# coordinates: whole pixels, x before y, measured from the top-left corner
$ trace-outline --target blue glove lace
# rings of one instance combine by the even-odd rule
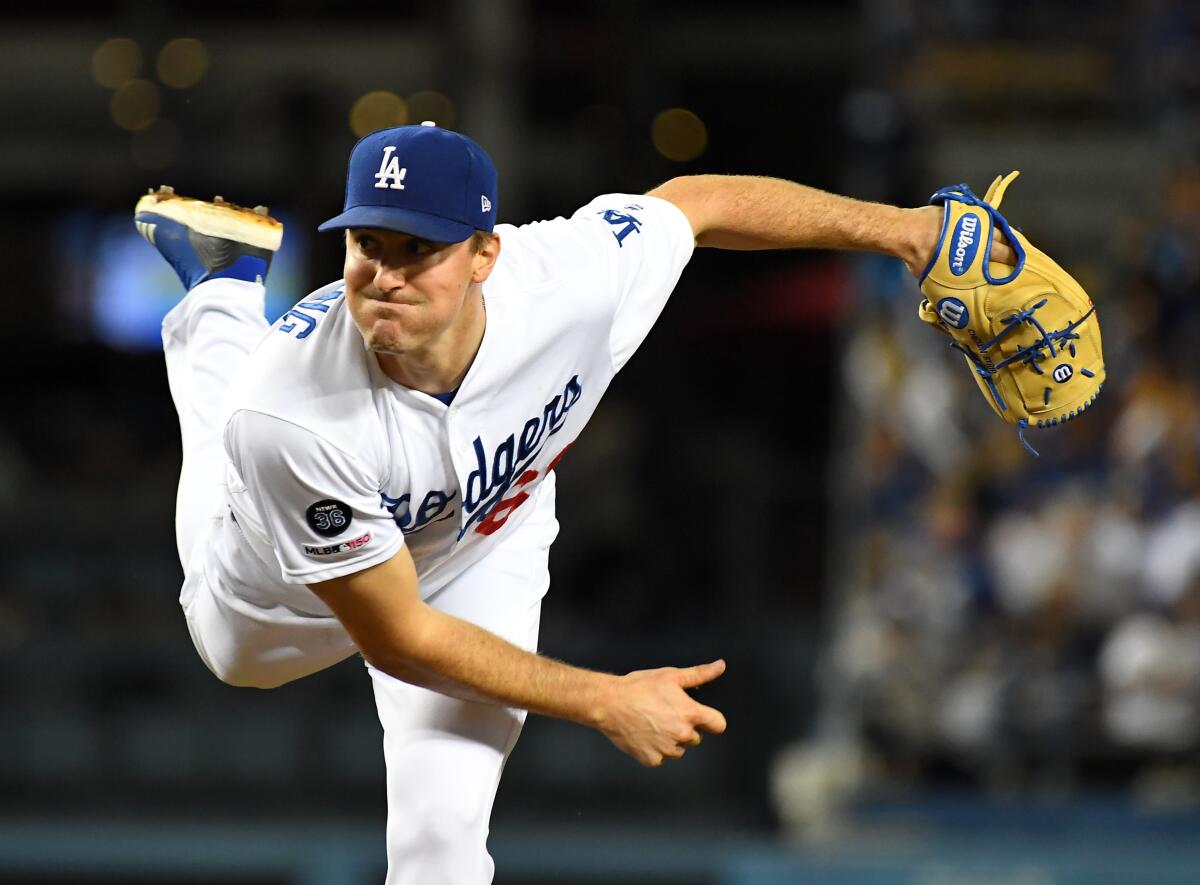
[[[1018,350],[989,369],[978,354],[955,342],[951,342],[951,347],[966,355],[977,373],[984,380],[1000,412],[1008,410],[993,380],[996,373],[1015,362],[1026,364],[1038,374],[1045,374],[1038,361],[1048,359],[1068,348],[1074,357],[1074,346],[1071,341],[1080,337],[1074,330],[1094,312],[1094,307],[1062,330],[1047,332],[1034,316],[1035,312],[1047,303],[1047,299],[1043,299],[1028,308],[1000,320],[1005,326],[996,336],[979,346],[980,353],[987,351],[1022,324],[1029,324],[1037,330],[1041,337],[1030,344]],[[1028,419],[1020,419],[1017,424],[1019,438],[1023,446],[1034,455],[1039,453],[1025,440],[1024,431],[1029,425]],[[1066,414],[1063,420],[1070,420],[1084,411],[1090,402]],[[1054,418],[1047,421],[1038,420],[1037,427],[1058,425],[1060,419]],[[1090,378],[1093,373],[1082,370]],[[1046,404],[1049,399],[1047,387]]]
[[[939,205],[951,200],[982,208],[987,212],[995,226],[999,228],[1016,254],[1018,260],[1011,273],[1002,278],[994,278],[990,271],[990,261],[985,259],[982,265],[983,274],[988,283],[995,285],[1003,285],[1013,281],[1023,271],[1026,261],[1026,252],[1009,223],[993,206],[976,196],[965,183],[941,188],[930,197],[929,204]],[[991,238],[991,230],[986,241],[990,246]]]

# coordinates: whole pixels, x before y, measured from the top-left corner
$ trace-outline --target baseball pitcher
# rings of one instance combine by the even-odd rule
[[[906,209],[854,201],[781,180],[701,175],[674,179],[646,194],[604,194],[567,217],[518,226],[497,223],[497,178],[491,159],[473,140],[429,123],[377,131],[360,140],[350,154],[344,211],[319,227],[345,237],[343,279],[318,289],[269,326],[265,320],[263,282],[283,228],[263,210],[181,198],[165,187],[140,199],[134,216],[138,228],[176,270],[188,293],[163,321],[163,340],[171,392],[179,414],[184,456],[177,503],[177,540],[185,577],[180,599],[195,647],[211,671],[228,684],[272,688],[361,653],[371,678],[384,734],[388,804],[388,885],[469,885],[493,880],[485,836],[499,776],[529,711],[595,727],[638,762],[654,767],[726,729],[725,717],[687,692],[722,675],[724,661],[614,675],[585,670],[536,654],[541,601],[548,588],[548,551],[557,533],[554,474],[615,376],[648,334],[697,244],[732,249],[815,247],[872,250],[900,257],[915,271],[936,260],[945,239],[942,208]],[[1013,250],[999,233],[979,259],[1015,263]]]

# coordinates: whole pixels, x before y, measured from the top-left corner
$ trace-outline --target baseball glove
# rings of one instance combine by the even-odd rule
[[[1017,426],[1022,444],[1036,455],[1023,434],[1028,427],[1052,427],[1078,417],[1096,398],[1105,379],[1100,329],[1094,306],[1080,285],[1048,256],[1036,248],[997,211],[1006,188],[1020,172],[996,178],[981,201],[964,183],[942,188],[931,197],[930,203],[945,205],[941,236],[934,254],[918,281],[925,298],[918,309],[920,318],[951,337],[951,346],[962,353],[984,397],[1002,419]],[[993,230],[998,228],[1016,253],[1015,267],[990,261]]]

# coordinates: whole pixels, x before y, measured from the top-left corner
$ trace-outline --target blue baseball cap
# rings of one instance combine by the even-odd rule
[[[468,136],[427,123],[380,130],[362,137],[351,151],[348,167],[344,212],[318,226],[319,232],[351,228],[375,228],[395,231],[438,242],[455,243],[468,239],[475,230],[493,231],[497,208],[497,173],[489,155]]]

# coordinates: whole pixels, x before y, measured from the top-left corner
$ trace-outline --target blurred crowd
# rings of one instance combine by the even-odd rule
[[[1197,469],[1200,423],[1196,368],[1182,329],[1196,321],[1200,276],[1169,259],[1173,239],[1200,234],[1199,201],[1185,211],[1181,204],[1146,231],[1136,266],[1114,269],[1110,279],[1129,294],[1100,300],[1110,382],[1084,422],[1040,435],[1041,458],[1033,460],[990,412],[962,364],[912,320],[913,295],[878,304],[878,317],[855,332],[845,362],[847,388],[864,429],[853,497],[860,509],[831,665],[861,706],[864,729],[913,752],[941,747],[992,764],[1009,751],[1062,760],[1097,753],[1096,742],[1162,751],[1188,749],[1200,734],[1200,483]],[[1192,171],[1178,177],[1173,188],[1200,196],[1200,181]],[[1178,299],[1177,309],[1147,312]]]
[[[1103,332],[1108,381],[1083,420],[1030,435],[1041,457],[1026,454],[1014,430],[996,419],[960,357],[916,319],[916,283],[894,262],[866,257],[855,261],[857,304],[842,367],[846,399],[834,500],[841,541],[831,561],[833,601],[818,681],[826,701],[816,736],[780,756],[774,787],[784,818],[812,835],[839,799],[964,782],[998,796],[1066,797],[1081,789],[1119,785],[1154,807],[1200,803],[1200,485],[1200,139],[1196,125],[1200,85],[1199,16],[1184,3],[1144,3],[1133,68],[1142,73],[1139,112],[1162,146],[1152,198],[1110,207],[1107,240],[1100,248],[1073,250],[1066,239],[1050,247],[1095,298]]]
[[[537,3],[523,71],[495,77],[530,119],[504,117],[496,131],[525,132],[526,202],[555,212],[604,188],[649,186],[677,171],[775,173],[864,198],[914,206],[935,187],[965,179],[980,192],[994,173],[1023,167],[1003,209],[1093,294],[1103,330],[1108,384],[1081,421],[1029,434],[1037,459],[993,413],[948,341],[917,320],[917,284],[897,261],[864,255],[850,260],[698,255],[649,344],[625,372],[560,480],[563,533],[554,550],[555,584],[543,630],[548,653],[602,669],[671,663],[716,651],[742,663],[712,696],[738,726],[685,767],[644,774],[592,734],[546,722],[529,729],[507,772],[508,808],[577,808],[583,790],[648,815],[695,788],[693,807],[758,821],[764,755],[798,733],[808,737],[778,757],[772,787],[784,820],[817,832],[840,799],[956,782],[999,795],[1062,795],[1117,782],[1156,804],[1200,803],[1200,324],[1200,5],[1193,0],[1096,0],[1081,17],[1073,0],[863,0],[858,4],[795,4],[788,32],[764,2],[741,63],[721,62],[683,33],[728,39],[721,4],[665,4],[639,44],[615,6],[577,3],[560,21]],[[81,340],[78,293],[47,273],[18,301],[28,315],[8,327],[15,364],[38,366],[37,390],[13,384],[0,441],[0,513],[16,533],[0,617],[0,808],[229,809],[318,807],[378,811],[382,765],[368,683],[357,661],[265,697],[216,684],[194,654],[178,609],[172,513],[179,440],[159,355],[120,354]],[[340,92],[280,68],[283,85],[254,99],[278,103],[278,132],[343,132]],[[670,103],[696,104],[710,125],[709,151],[687,166],[662,166],[636,121]],[[185,152],[170,175],[244,159],[257,181],[258,140],[210,152],[188,134],[212,127],[176,102]],[[57,238],[58,207],[30,225],[28,200],[13,198],[5,227],[12,265]],[[318,220],[324,197],[272,160],[275,201]],[[88,173],[99,195],[60,194],[37,205],[127,204],[121,180]],[[711,517],[663,521],[649,502],[721,501]],[[340,168],[345,146],[332,139],[300,151]],[[808,656],[819,633],[818,705],[810,704]],[[404,53],[380,63],[402,86]],[[762,384],[750,385],[729,366],[757,366]],[[836,384],[825,383],[826,351],[837,354]],[[825,552],[825,600],[803,589],[816,584]],[[817,379],[796,407],[795,377]],[[352,85],[377,89],[369,70]],[[253,116],[255,140],[272,127]]]

